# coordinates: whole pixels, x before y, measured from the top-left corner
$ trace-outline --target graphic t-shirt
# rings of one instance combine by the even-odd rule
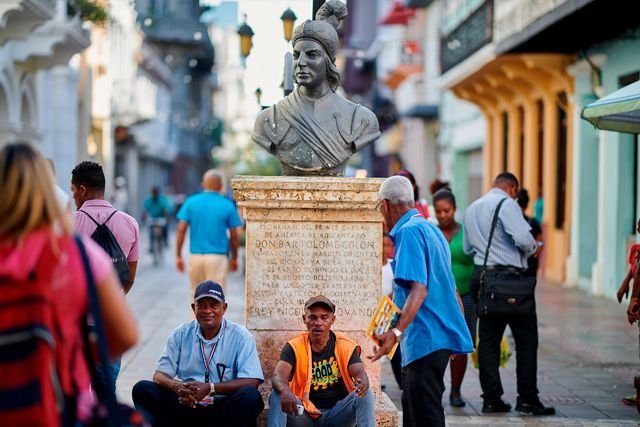
[[[337,360],[335,354],[335,349],[336,337],[331,331],[329,341],[324,349],[319,352],[312,351],[312,375],[310,395],[309,397],[312,403],[319,409],[328,409],[333,407],[339,401],[345,398],[349,394],[343,379],[340,374]],[[294,350],[290,344],[286,343],[280,355],[280,360],[287,362],[292,366],[292,372],[289,381],[291,381],[295,370],[296,362]],[[357,363],[362,363],[356,347],[347,365]]]

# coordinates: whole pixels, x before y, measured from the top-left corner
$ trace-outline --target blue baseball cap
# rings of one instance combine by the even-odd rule
[[[196,288],[194,295],[194,302],[204,298],[212,298],[224,303],[225,301],[225,297],[224,292],[222,287],[219,283],[209,280],[200,283]]]

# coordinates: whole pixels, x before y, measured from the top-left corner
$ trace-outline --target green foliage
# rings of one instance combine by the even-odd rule
[[[70,12],[75,12],[79,13],[82,20],[91,22],[97,25],[104,25],[108,19],[108,14],[106,9],[95,0],[69,0],[69,6]]]

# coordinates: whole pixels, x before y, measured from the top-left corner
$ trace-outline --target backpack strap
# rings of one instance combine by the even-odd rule
[[[112,216],[113,218],[114,214],[118,212],[117,208],[116,210],[114,210],[104,222],[103,224],[106,224],[111,218]]]
[[[78,209],[78,211],[83,213],[89,217],[94,223],[96,226],[100,225],[94,218],[85,211],[81,209]]]
[[[94,223],[97,226],[101,225],[90,215],[85,211],[81,209],[78,209],[79,212],[82,212],[90,218]],[[117,208],[116,210],[113,211],[109,216],[102,224],[106,224],[116,212],[118,212]]]

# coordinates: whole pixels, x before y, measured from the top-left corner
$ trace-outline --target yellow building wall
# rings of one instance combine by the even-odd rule
[[[545,206],[543,224],[545,247],[542,259],[542,273],[546,278],[556,281],[564,281],[566,260],[569,254],[569,222],[571,210],[571,157],[573,150],[573,81],[565,68],[574,61],[570,55],[550,54],[509,54],[498,57],[452,88],[456,95],[475,104],[482,110],[487,122],[487,132],[484,150],[485,175],[483,181],[485,190],[489,189],[495,176],[504,171],[504,165],[520,179],[521,186],[528,189],[531,200],[528,213],[532,214],[533,205],[540,192],[538,183],[542,180],[542,190]],[[564,224],[556,228],[556,190],[562,178],[558,176],[558,106],[564,110],[566,119],[566,158],[564,206]],[[539,122],[541,118],[543,132],[542,153],[539,149],[540,129]],[[543,118],[539,117],[539,101],[543,106]],[[566,102],[557,95],[562,92],[566,93]],[[540,155],[542,159],[542,171],[539,166]],[[504,113],[508,114],[506,127]]]

